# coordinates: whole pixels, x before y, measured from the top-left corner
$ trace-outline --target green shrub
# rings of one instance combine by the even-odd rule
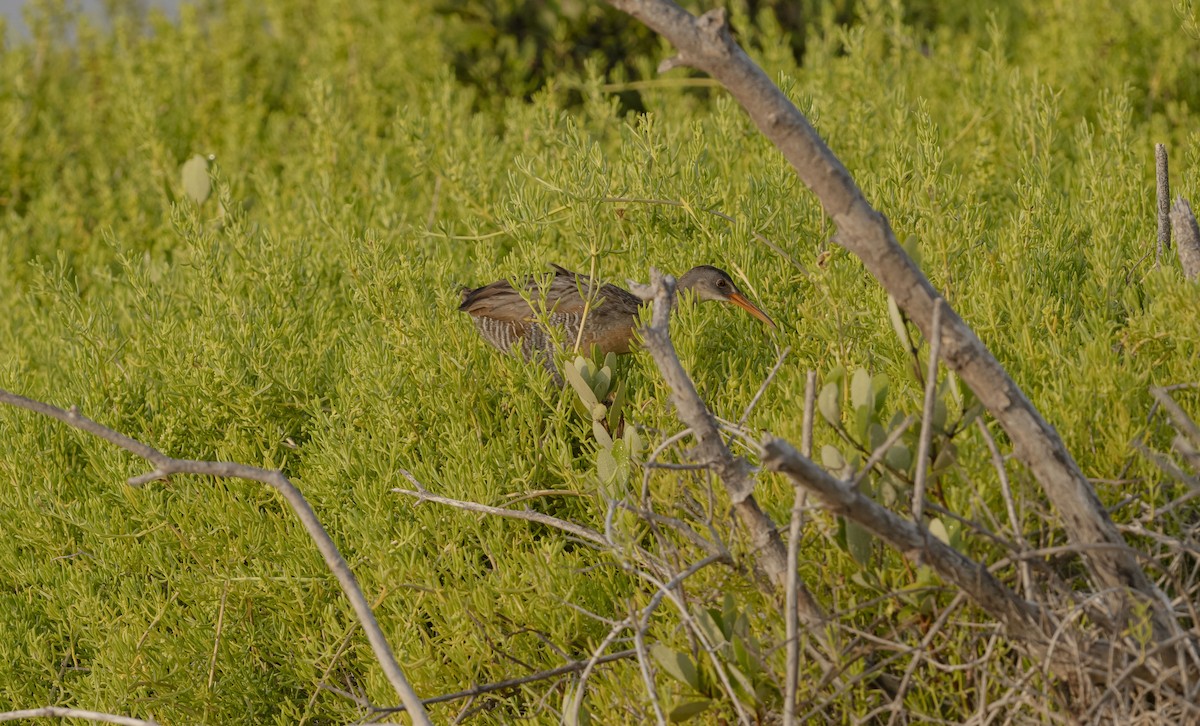
[[[609,628],[584,612],[619,619],[654,594],[611,561],[553,530],[412,503],[390,492],[409,472],[435,493],[498,505],[540,491],[526,506],[602,529],[594,428],[538,366],[495,354],[457,311],[457,287],[545,269],[548,263],[596,267],[606,280],[645,279],[650,265],[678,273],[697,263],[720,264],[781,326],[775,333],[726,306],[681,306],[672,329],[681,356],[715,413],[737,421],[786,345],[793,350],[747,424],[798,441],[805,370],[861,369],[888,379],[887,412],[918,410],[922,393],[888,318],[886,296],[840,247],[815,201],[725,94],[685,89],[671,75],[622,107],[607,84],[646,78],[664,49],[633,23],[605,13],[601,35],[590,7],[527,21],[553,27],[557,46],[511,38],[489,59],[467,22],[421,2],[229,1],[182,7],[180,22],[125,20],[106,33],[80,21],[69,44],[56,16],[0,55],[0,124],[0,387],[68,406],[176,456],[216,458],[285,469],[309,499],[357,574],[417,692],[430,696],[547,667],[591,653]],[[1010,370],[1075,453],[1111,503],[1133,490],[1164,498],[1172,488],[1127,446],[1145,428],[1149,386],[1200,378],[1200,298],[1173,266],[1153,271],[1152,141],[1170,143],[1178,193],[1196,194],[1195,44],[1177,25],[1159,31],[1150,18],[1173,18],[1169,2],[1131,9],[1024,3],[990,18],[979,2],[955,11],[861,3],[855,24],[805,24],[803,65],[768,12],[745,30],[751,49],[812,120],[901,236],[919,245],[925,271]],[[182,477],[136,490],[122,485],[143,463],[53,422],[0,410],[0,514],[0,705],[12,709],[54,703],[155,718],[164,723],[350,721],[363,712],[323,684],[389,705],[394,699],[332,578],[278,497],[251,483]],[[854,611],[853,624],[920,636],[921,608],[897,609],[838,542],[837,523],[818,518],[804,535],[802,575],[819,598]],[[778,607],[737,570],[711,567],[689,583],[700,600],[728,591],[735,600],[721,632],[780,667]],[[644,351],[614,363],[628,397],[623,409],[649,450],[678,428],[665,388]],[[999,507],[990,460],[971,429],[938,483],[946,506],[962,513]],[[647,715],[636,663],[606,665],[590,682],[588,707],[599,724]],[[907,706],[916,717],[960,720],[971,712],[974,684],[961,674],[920,670]],[[480,721],[552,720],[542,683],[502,695]],[[653,501],[667,511],[704,486],[693,473],[654,472]],[[211,154],[211,194],[200,203],[184,188],[182,165]],[[783,480],[763,474],[757,494],[780,522],[792,497]],[[848,691],[831,717],[862,717],[881,697],[863,684]],[[544,90],[522,70],[527,61],[572,80],[577,99]],[[682,653],[678,616],[664,609],[650,636]],[[891,584],[920,578],[886,555],[873,563]],[[1026,525],[1046,543],[1059,535],[1030,514]],[[671,703],[697,694],[660,678]],[[1015,488],[1036,500],[1028,474],[1012,470]],[[640,75],[608,65],[619,46]],[[755,624],[756,640],[734,635],[739,616]],[[845,443],[822,425],[816,447]],[[962,548],[984,552],[989,544],[964,535]],[[719,505],[714,526],[731,535]]]

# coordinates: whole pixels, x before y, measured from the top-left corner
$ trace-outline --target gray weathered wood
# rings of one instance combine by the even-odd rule
[[[696,17],[668,0],[608,0],[614,7],[629,13],[669,40],[680,54],[661,64],[661,72],[684,64],[703,71],[720,81],[743,107],[760,131],[782,152],[837,226],[837,242],[855,254],[928,338],[932,335],[932,314],[937,292],[899,245],[885,217],[870,206],[842,163],[835,157],[805,117],[730,37],[724,9],[717,9]],[[1156,638],[1164,641],[1173,631],[1173,622],[1158,594],[1060,438],[981,341],[949,305],[944,306],[941,330],[942,360],[964,380],[1008,434],[1017,457],[1031,470],[1056,508],[1072,541],[1083,546],[1100,589],[1114,593],[1108,600],[1113,614],[1121,610],[1121,592],[1132,592],[1152,608]]]

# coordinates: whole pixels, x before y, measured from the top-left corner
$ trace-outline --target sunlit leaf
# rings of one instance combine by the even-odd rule
[[[201,155],[194,155],[183,164],[181,171],[182,184],[186,195],[192,199],[197,205],[202,204],[209,198],[211,191],[211,182],[208,172],[208,159]]]
[[[835,447],[829,444],[824,444],[821,449],[821,458],[823,466],[830,471],[839,474],[845,467],[846,463],[840,451]]]
[[[945,544],[950,544],[950,538],[945,526],[940,518],[934,518],[928,521],[928,528],[931,534]]]
[[[854,371],[851,381],[851,404],[856,409],[868,407],[872,402],[870,399],[871,387],[871,377],[868,371],[862,367]]]
[[[579,369],[580,362],[586,364],[586,360],[582,358],[577,358],[574,366],[563,366],[563,372],[567,381],[583,403],[589,412],[599,403],[591,387],[584,378]]]

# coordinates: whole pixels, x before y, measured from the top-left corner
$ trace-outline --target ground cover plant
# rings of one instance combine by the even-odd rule
[[[643,77],[636,114],[595,60],[556,80],[578,94],[486,99],[454,77],[441,33],[457,21],[426,4],[278,2],[185,7],[178,24],[123,15],[101,32],[47,2],[34,12],[33,38],[4,48],[0,285],[0,388],[68,407],[173,456],[278,467],[301,489],[356,575],[407,678],[423,698],[586,660],[606,644],[627,656],[590,669],[583,689],[578,670],[430,709],[434,720],[549,721],[584,713],[601,724],[674,717],[766,719],[782,710],[786,648],[780,598],[757,582],[755,547],[718,486],[678,448],[657,449],[682,428],[650,352],[610,362],[608,375],[626,388],[620,417],[580,415],[581,386],[558,390],[541,367],[494,355],[455,310],[459,287],[564,264],[616,281],[708,263],[722,265],[781,325],[777,333],[724,309],[681,304],[670,333],[681,360],[709,408],[744,432],[730,447],[758,464],[758,431],[800,442],[808,370],[818,371],[814,450],[834,474],[850,473],[906,415],[922,414],[924,339],[889,315],[888,297],[846,250],[790,168],[723,91],[654,69],[670,48],[627,59]],[[1195,543],[1194,472],[1151,388],[1200,383],[1200,295],[1168,256],[1155,263],[1154,141],[1172,150],[1174,192],[1195,197],[1197,37],[1189,7],[1019,4],[990,14],[980,3],[946,24],[918,22],[899,4],[862,3],[850,24],[809,26],[800,62],[770,14],[730,8],[741,42],[815,125],[954,309],[971,325],[1058,432],[1126,535],[1158,563],[1149,572],[1186,612],[1196,559],[1156,537]],[[54,704],[174,722],[329,722],[383,717],[397,699],[335,581],[278,495],[250,482],[183,476],[130,488],[145,463],[57,423],[8,408],[1,413],[4,533],[0,540],[0,702],[6,710]],[[1089,719],[1049,674],[1005,646],[944,580],[906,563],[853,523],[813,507],[799,533],[799,580],[841,629],[804,635],[806,647],[840,660],[803,659],[800,714],[840,720]],[[1023,542],[1036,556],[997,567],[999,579],[1034,599],[1024,562],[1070,586],[1086,574],[1034,479],[958,380],[946,377],[930,482],[931,517],[954,548],[988,563],[1012,554],[1003,541]],[[604,533],[620,547],[598,548],[546,525],[463,512],[392,492],[420,488],[440,497],[532,511]],[[917,447],[915,422],[864,491],[905,512]],[[644,528],[638,514],[610,504],[644,485],[646,508],[688,523],[719,549]],[[767,516],[785,523],[795,500],[786,477],[754,470],[755,498]],[[648,585],[646,565],[677,572],[710,557],[676,589]],[[637,636],[612,626],[666,598]],[[1195,419],[1200,392],[1184,386],[1168,392]],[[583,382],[600,402],[599,361]]]

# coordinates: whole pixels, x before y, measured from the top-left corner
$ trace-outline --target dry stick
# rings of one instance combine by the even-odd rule
[[[509,690],[531,683],[582,671],[591,663],[598,665],[637,656],[637,649],[629,649],[598,657],[594,661],[587,659],[574,661],[555,668],[500,682],[475,686],[466,690],[424,699],[423,704],[428,705],[475,697],[498,691]],[[403,705],[395,707],[377,708],[377,713],[394,713],[407,711],[407,707]]]
[[[1200,276],[1200,228],[1187,200],[1182,197],[1178,197],[1170,212],[1173,231],[1177,247],[1177,252],[1185,277],[1190,280],[1197,280]]]
[[[930,345],[922,421],[917,456],[917,465],[914,480],[912,511],[914,521],[921,523],[924,509],[926,481],[933,428],[933,417],[936,399],[938,361],[941,345],[941,320],[943,301],[940,297],[935,300],[933,310],[932,335],[928,338]]]
[[[982,417],[977,417],[976,423],[990,452],[993,466],[996,470],[1010,525],[1013,530],[1013,537],[1021,545],[1020,553],[1022,554],[1030,549],[1029,544],[1024,537],[1016,509],[1010,483],[1007,474],[1003,458],[987,426]],[[1023,591],[1027,598],[1033,597],[1032,578],[1029,562],[1022,558],[1019,563],[1019,571],[1021,575]]]
[[[49,706],[43,708],[4,712],[0,712],[0,721],[28,720],[38,718],[76,718],[125,726],[157,726],[157,722],[150,720],[145,720],[117,715],[79,709]]]
[[[662,62],[659,72],[686,65],[710,74],[730,91],[762,133],[782,152],[837,226],[839,243],[856,255],[930,340],[932,309],[938,296],[932,285],[901,248],[885,218],[870,206],[850,175],[797,108],[731,38],[724,9],[714,9],[697,18],[668,0],[608,0],[611,5],[634,16],[675,45],[680,55]],[[1076,542],[1124,543],[1091,486],[1053,428],[1044,419],[987,348],[949,305],[945,307],[942,325],[943,361],[963,379],[1007,432],[1018,456],[1036,477],[1059,512],[1070,537]],[[1089,554],[1093,571],[1105,587],[1128,588],[1140,594],[1154,609],[1155,636],[1169,637],[1171,615],[1162,607],[1153,585],[1129,550],[1117,547]],[[1123,598],[1114,595],[1114,611],[1119,609]]]
[[[635,648],[640,671],[647,691],[647,696],[651,703],[655,714],[656,722],[660,726],[666,726],[666,719],[659,701],[659,697],[653,676],[650,670],[649,657],[645,642],[645,631],[643,627],[634,628]]]
[[[221,636],[223,628],[223,622],[229,587],[229,582],[227,579],[224,584],[218,614],[213,649],[210,660],[207,684],[207,689],[211,692],[214,684],[216,663]]]
[[[858,489],[867,478],[871,472],[884,458],[892,446],[900,439],[916,419],[910,415],[905,417],[897,427],[891,431],[885,440],[872,452],[867,460],[850,484],[851,488]],[[805,456],[811,458],[811,452]]]
[[[484,514],[511,518],[538,523],[561,530],[604,548],[610,547],[610,543],[604,536],[593,530],[555,517],[528,510],[515,510],[490,506],[468,501],[457,500],[434,495],[422,489],[417,491],[394,488],[391,492],[403,494],[416,498],[421,502],[425,501]]]
[[[754,408],[762,397],[780,369],[790,350],[790,346],[785,348],[779,355],[776,362],[747,406],[742,416],[739,420],[736,426],[740,428],[744,427]]]
[[[889,726],[897,723],[902,711],[905,696],[908,690],[909,684],[924,656],[936,636],[940,634],[951,614],[955,612],[966,598],[964,593],[960,592],[939,616],[922,639],[919,646],[913,649],[912,659],[906,669],[890,706],[891,714],[888,722]]]
[[[903,518],[849,487],[800,454],[783,439],[768,438],[764,443],[763,467],[789,475],[794,484],[812,492],[834,513],[857,523],[888,544],[914,564],[930,566],[939,576],[967,594],[978,606],[1002,623],[1010,637],[1029,648],[1034,656],[1043,659],[1053,655],[1048,664],[1060,678],[1074,680],[1081,665],[1090,677],[1104,678],[1105,663],[1124,657],[1105,643],[1093,642],[1084,651],[1073,629],[1057,627],[1053,613],[1019,597],[996,579],[987,568],[940,541],[921,525]],[[1056,650],[1050,646],[1059,638],[1064,643]],[[1112,548],[1122,545],[1099,545]]]
[[[1173,398],[1168,391],[1159,387],[1150,387],[1150,393],[1168,415],[1177,431],[1188,439],[1195,447],[1200,447],[1200,427],[1183,410]]]
[[[700,462],[709,464],[724,484],[737,515],[749,533],[758,561],[776,588],[785,589],[788,583],[787,552],[774,523],[760,508],[753,494],[755,484],[749,464],[742,458],[733,456],[725,444],[713,416],[699,397],[691,380],[677,357],[669,332],[670,312],[674,301],[675,279],[651,269],[651,284],[634,291],[645,299],[654,298],[651,324],[640,332],[646,345],[672,392],[671,397],[679,417],[694,433],[697,440],[696,457]],[[797,586],[797,608],[806,625],[812,628],[821,628],[827,617],[806,587]]]
[[[799,663],[798,614],[796,609],[797,591],[799,586],[798,559],[807,490],[797,487],[794,493],[794,502],[790,518],[787,557],[788,579],[785,604],[786,659],[786,675],[783,720],[785,726],[792,726],[795,722],[795,710],[799,676]],[[811,455],[816,394],[816,371],[809,370],[806,375],[803,424],[802,429],[802,448],[807,456]]]
[[[0,402],[29,410],[56,419],[117,446],[152,463],[154,471],[128,479],[128,483],[134,487],[177,474],[246,479],[266,484],[281,494],[291,507],[312,539],[349,600],[383,671],[400,698],[412,711],[414,722],[420,724],[430,723],[418,697],[405,677],[353,573],[300,491],[279,471],[230,462],[184,460],[172,458],[145,444],[106,427],[81,415],[75,406],[66,411],[42,402],[0,390]]]
[[[592,655],[585,663],[580,675],[579,681],[571,692],[570,704],[564,707],[564,722],[578,724],[582,721],[580,715],[586,690],[586,684],[592,671],[604,652],[626,627],[633,627],[633,621],[631,617],[623,621],[619,622],[611,628],[608,634],[595,649]],[[571,718],[567,718],[567,713],[571,714]]]
[[[1156,266],[1160,264],[1163,253],[1169,250],[1171,238],[1170,201],[1170,190],[1168,170],[1168,158],[1166,146],[1160,143],[1155,143],[1155,150],[1157,204],[1158,218]]]

